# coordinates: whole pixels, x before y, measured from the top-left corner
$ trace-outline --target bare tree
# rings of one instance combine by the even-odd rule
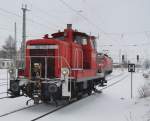
[[[5,41],[5,43],[2,47],[1,53],[0,54],[1,54],[3,58],[14,59],[15,59],[17,49],[16,51],[16,43],[12,36],[10,34],[9,36]]]
[[[148,59],[146,59],[143,64],[143,65],[145,69],[149,69],[150,67],[150,60]]]

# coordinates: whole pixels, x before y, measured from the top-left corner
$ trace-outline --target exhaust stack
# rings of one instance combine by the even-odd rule
[[[72,24],[67,24],[67,29],[72,29]]]

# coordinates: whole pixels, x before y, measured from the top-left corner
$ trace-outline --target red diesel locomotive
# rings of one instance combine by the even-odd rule
[[[36,103],[40,101],[45,102],[49,102],[53,101],[57,102],[57,100],[69,100],[73,98],[77,98],[81,96],[86,93],[90,95],[95,90],[97,85],[102,86],[107,82],[105,79],[105,74],[102,72],[98,74],[97,71],[97,53],[95,37],[94,36],[90,36],[85,33],[79,32],[72,29],[72,25],[68,24],[66,29],[62,32],[58,32],[51,35],[52,37],[47,36],[49,35],[44,35],[43,39],[30,40],[26,42],[26,47],[25,66],[24,70],[18,70],[18,74],[17,78],[10,79],[10,86],[9,93],[14,97],[22,95],[28,96],[30,98]]]

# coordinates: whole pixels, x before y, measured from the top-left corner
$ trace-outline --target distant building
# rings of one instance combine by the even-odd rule
[[[12,59],[6,59],[0,58],[0,69],[6,69],[10,67],[12,65],[14,65],[14,63]]]

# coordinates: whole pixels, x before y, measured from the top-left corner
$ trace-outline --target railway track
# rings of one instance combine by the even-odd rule
[[[7,84],[0,84],[0,86],[7,86]]]
[[[108,78],[107,81],[111,80],[118,77],[122,76],[124,73],[123,72],[119,74],[111,77],[112,78]]]
[[[36,121],[44,117],[57,111],[63,108],[68,106],[73,103],[80,101],[80,100],[76,100],[78,101],[74,101],[68,104],[64,105],[62,105],[62,106],[55,109],[42,115],[31,120],[32,121]],[[113,83],[99,90],[100,91],[101,91],[107,88],[111,87],[116,84],[122,81],[128,77],[126,74],[125,76]],[[86,98],[82,98],[81,100],[84,99]],[[87,97],[88,97],[88,96],[87,95]]]
[[[10,96],[6,96],[4,97],[0,97],[0,101],[2,99],[10,98]]]
[[[4,114],[0,115],[0,118],[14,113],[27,109],[33,107],[34,107],[38,105],[31,105],[31,106],[20,108],[9,112]]]
[[[5,96],[2,97],[0,97],[0,100],[5,99],[11,97],[7,95],[7,92],[0,92],[0,95],[6,94]],[[7,96],[6,95],[7,95]]]
[[[8,82],[0,82],[0,84],[6,84]]]
[[[6,78],[0,78],[0,80],[4,81],[8,81],[7,80]]]
[[[76,101],[74,101],[67,104],[61,106],[57,108],[46,113],[31,120],[31,121],[35,121],[40,119],[44,117],[57,111],[70,105],[71,104],[76,103],[74,102],[80,101],[78,100]],[[81,100],[86,98],[84,98],[80,99]],[[88,96],[87,95],[87,97],[88,97]]]
[[[120,79],[112,83],[105,87],[104,87],[101,89],[99,90],[101,91],[109,87],[111,87],[116,84],[122,81],[128,77],[128,75],[123,76],[121,79]]]
[[[90,96],[86,96],[86,97],[79,99],[81,100],[77,100],[71,101],[71,102],[57,107],[48,112],[41,115],[31,120],[32,121],[36,121],[48,115],[53,113],[66,107],[70,105],[71,104],[75,103],[82,100],[83,99],[87,98],[88,97]],[[37,106],[38,105],[31,105],[31,106],[20,108],[9,112],[4,114],[0,115],[0,118],[13,114],[27,109]],[[112,83],[107,86],[100,89],[99,91],[101,91],[114,85],[122,81],[126,78],[127,78],[127,76],[123,76],[122,78]],[[120,74],[115,76],[108,80],[110,80],[114,79],[122,75],[122,73]],[[3,97],[1,98],[0,99],[9,98],[7,97]]]
[[[8,92],[0,92],[0,94],[6,94]]]

